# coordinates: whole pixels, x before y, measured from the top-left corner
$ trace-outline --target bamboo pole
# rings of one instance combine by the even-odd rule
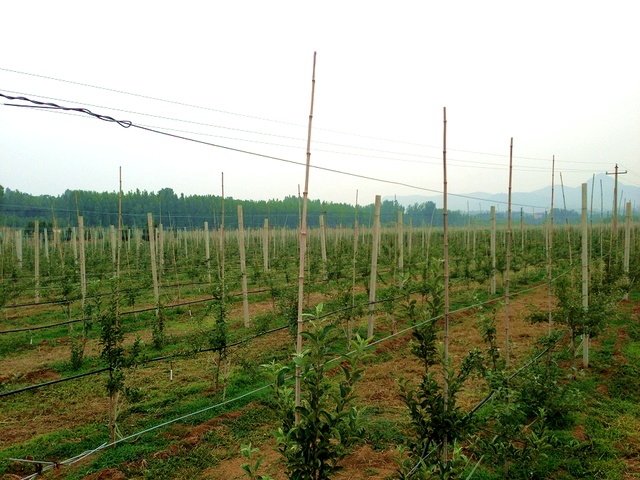
[[[512,136],[510,143],[509,174],[508,199],[507,233],[506,236],[506,260],[505,283],[505,357],[506,365],[509,366],[509,310],[510,294],[509,290],[510,284],[510,273],[511,251],[511,208],[512,188],[513,140]]]
[[[316,52],[314,51],[313,63],[311,97],[311,101],[309,117],[306,156],[305,181],[303,195],[303,201],[302,212],[300,218],[300,247],[299,270],[298,295],[298,305],[296,351],[299,356],[302,352],[303,312],[305,263],[307,236],[307,211],[309,178],[311,153],[310,149],[312,125],[315,87]],[[297,425],[301,419],[298,410],[301,400],[301,373],[300,366],[296,364],[295,377],[295,404],[296,408],[295,419]]]
[[[445,367],[444,376],[444,388],[443,392],[444,400],[444,407],[445,413],[448,409],[449,389],[449,295],[449,272],[448,229],[447,180],[446,145],[447,133],[446,106],[443,109],[443,242],[444,264],[444,363]],[[443,439],[442,459],[446,464],[448,457],[448,436],[446,433]]]
[[[585,311],[588,309],[588,297],[589,293],[588,278],[588,234],[587,211],[587,183],[582,183],[582,204],[581,227],[582,239],[581,243],[582,249],[581,255],[582,265],[582,306]],[[583,367],[586,368],[589,366],[589,332],[585,331],[583,338]]]
[[[376,295],[377,267],[380,237],[380,219],[381,197],[380,195],[376,195],[375,200],[372,246],[371,271],[370,276],[369,301],[368,332],[367,334],[368,338],[372,338],[374,333],[375,299]]]
[[[242,285],[243,308],[244,324],[247,329],[249,326],[249,308],[248,299],[247,278],[246,269],[245,248],[245,244],[243,220],[243,210],[241,205],[237,205],[238,221],[238,239],[240,258],[241,277]]]

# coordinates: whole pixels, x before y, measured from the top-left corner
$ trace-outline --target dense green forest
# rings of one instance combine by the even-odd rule
[[[30,228],[37,219],[42,227],[55,224],[61,227],[68,227],[77,225],[77,214],[83,215],[86,226],[107,226],[116,224],[118,212],[118,192],[75,191],[69,190],[58,196],[44,195],[32,195],[0,186],[0,224],[18,228]],[[206,220],[212,229],[221,223],[223,203],[219,195],[191,195],[177,194],[170,188],[164,188],[156,192],[135,190],[124,193],[122,199],[123,223],[130,227],[142,227],[146,225],[148,211],[154,215],[154,221],[171,228],[189,229],[202,228]],[[288,196],[283,199],[256,200],[240,200],[229,197],[224,198],[225,228],[237,229],[237,205],[242,205],[246,229],[262,227],[266,218],[273,227],[297,228],[302,202],[295,196]],[[310,227],[318,226],[320,215],[324,213],[327,227],[353,226],[356,214],[361,225],[372,225],[374,204],[355,207],[349,204],[309,200],[307,221]],[[411,223],[416,227],[432,224],[437,227],[442,225],[442,209],[437,209],[435,203],[430,201],[405,207],[393,201],[385,200],[381,206],[381,223],[389,225],[397,221],[397,212],[402,211],[405,225]],[[490,221],[490,212],[474,213],[469,216],[466,212],[450,211],[448,217],[450,226],[467,226],[475,221],[477,225],[488,225]],[[514,221],[520,222],[520,215],[527,225],[541,224],[546,216],[533,216],[516,209],[513,213]],[[566,212],[555,208],[555,221],[564,223],[566,217],[570,223],[579,221],[579,213],[572,211]],[[502,211],[496,214],[498,223],[506,223],[506,212]],[[504,204],[500,210],[506,210]]]

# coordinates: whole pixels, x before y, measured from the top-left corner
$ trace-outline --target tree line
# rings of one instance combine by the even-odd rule
[[[258,200],[241,200],[213,195],[190,195],[178,194],[170,188],[164,188],[156,192],[136,189],[122,194],[123,225],[141,228],[147,225],[147,213],[152,212],[155,223],[162,223],[166,228],[189,229],[201,229],[206,220],[211,228],[217,228],[221,223],[224,206],[225,228],[237,229],[237,205],[243,205],[244,228],[261,228],[266,218],[272,227],[298,228],[302,201],[297,196],[287,196],[282,199]],[[32,228],[37,219],[42,228],[56,226],[63,228],[77,226],[77,215],[83,215],[85,226],[102,226],[117,225],[119,193],[76,190],[67,190],[60,195],[33,195],[0,186],[0,221],[2,225],[18,228]],[[307,222],[310,227],[317,227],[323,213],[327,227],[352,227],[357,217],[360,225],[373,225],[374,204],[356,206],[345,203],[337,203],[309,199]],[[393,200],[384,200],[381,205],[381,224],[392,225],[397,221],[399,211],[403,212],[403,222],[418,227],[425,225],[442,226],[443,220],[442,212],[432,200],[404,207]],[[462,227],[476,223],[482,227],[490,223],[490,212],[475,213],[470,216],[466,212],[448,211],[448,225]],[[572,211],[566,212],[555,208],[555,222],[579,222],[579,213]],[[547,215],[523,214],[523,220],[529,225],[541,224]],[[506,223],[506,212],[497,212],[496,217],[499,223]],[[522,212],[517,211],[512,214],[515,222]]]

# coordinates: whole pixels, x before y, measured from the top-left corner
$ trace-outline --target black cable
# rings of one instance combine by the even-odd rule
[[[16,97],[10,96],[0,93],[0,96],[13,101],[15,100],[29,102],[37,106],[37,107],[26,106],[24,105],[6,104],[4,105],[27,108],[48,108],[57,110],[72,111],[89,115],[101,120],[116,123],[125,128],[132,126],[132,122],[125,120],[117,120],[112,117],[95,113],[85,108],[79,107],[65,107],[52,103],[33,100],[26,97]]]
[[[158,134],[213,147],[268,159],[301,166],[307,166],[304,162],[295,161],[251,151],[226,146],[171,133],[135,124],[130,121],[115,120],[112,117],[96,114],[85,108],[80,108],[62,107],[53,103],[48,103],[32,100],[26,97],[13,97],[0,93],[0,96],[13,100],[20,100],[29,102],[39,105],[45,105],[49,108],[78,112],[87,114],[99,119],[117,123],[126,128],[132,127]],[[378,178],[315,165],[310,165],[311,168],[361,179],[410,188],[418,190],[441,194],[444,192],[402,182],[382,179]],[[483,201],[488,201],[484,199],[467,195],[450,193],[449,195],[464,198]],[[531,208],[545,209],[546,207],[532,205],[513,203],[510,205]],[[495,200],[493,203],[508,204],[508,202]],[[12,106],[21,106],[19,105],[9,105]]]

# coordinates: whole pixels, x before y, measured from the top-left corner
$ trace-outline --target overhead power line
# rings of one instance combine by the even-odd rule
[[[85,87],[144,99],[191,108],[247,118],[257,120],[304,128],[308,127],[302,124],[218,109],[201,105],[172,100],[101,86],[43,75],[4,68],[0,68],[1,71]],[[313,129],[354,137],[426,148],[440,149],[442,147],[420,143],[354,133],[318,127]],[[146,115],[173,121],[183,122],[239,131],[261,135],[273,136],[295,140],[304,140],[303,138],[293,137],[215,125],[209,125],[202,123],[185,120],[111,108],[116,111]],[[450,148],[447,150],[480,155],[493,156],[507,158],[509,154]],[[374,149],[327,142],[314,141],[314,143],[324,143],[343,147],[385,152],[384,150]],[[532,160],[548,162],[552,162],[552,158],[518,156],[513,156],[514,159]],[[594,162],[562,160],[562,163],[583,164],[593,165]],[[88,105],[99,108],[110,108],[99,105]],[[392,152],[395,154],[412,155],[399,152]],[[70,101],[59,99],[52,99],[58,101]],[[602,166],[609,162],[601,162]]]
[[[86,108],[80,107],[65,107],[49,102],[38,101],[22,96],[17,97],[0,93],[0,97],[13,101],[20,101],[32,103],[36,106],[30,108],[43,108],[76,112],[86,114],[101,120],[116,123],[125,128],[133,127],[142,130],[178,139],[244,154],[300,166],[307,166],[304,162],[297,161],[275,156],[208,142],[193,138],[139,125],[127,120],[118,120],[109,116],[97,114]],[[310,165],[314,169],[377,182],[405,187],[438,194],[443,194],[441,191],[407,183],[374,177],[316,165]],[[451,193],[448,195],[482,201],[488,201],[485,199],[468,195]],[[512,203],[512,205],[521,207],[545,209],[546,206]],[[5,104],[5,105],[25,108],[29,106],[17,104]],[[493,203],[505,204],[509,202],[493,200]]]
[[[85,104],[91,107],[108,109],[119,112],[144,116],[164,120],[183,123],[205,127],[258,135],[297,141],[306,142],[304,138],[237,128],[165,116],[95,104]],[[137,123],[138,126],[145,126],[149,128],[217,138],[289,148],[305,148],[304,146],[288,145],[268,142],[264,141],[223,136],[209,133],[197,132],[154,125],[145,125]],[[405,156],[420,159],[433,159],[440,163],[441,157],[415,153],[411,153],[357,146],[340,143],[313,140],[314,144],[328,145],[357,150]],[[398,158],[321,149],[314,148],[314,151],[369,158],[426,164],[433,164],[433,162]],[[471,168],[500,169],[505,165],[483,161],[476,161],[450,158],[451,161],[463,163]],[[517,171],[548,171],[546,167],[517,167]],[[479,154],[501,156],[505,155],[449,149],[455,151]],[[25,97],[35,95],[28,93],[6,90],[11,93]],[[62,102],[74,102],[70,100],[52,97],[45,97],[51,100]],[[539,160],[527,157],[513,157],[518,159]],[[564,171],[586,171],[584,170],[570,170],[564,169]]]
[[[313,151],[340,155],[360,157],[371,159],[389,160],[399,162],[414,163],[422,165],[432,165],[439,166],[441,163],[441,157],[399,152],[338,144],[327,142],[315,141],[312,143],[338,146],[366,151],[395,154],[408,156],[414,158],[401,158],[382,156],[360,153],[313,148]],[[303,150],[304,146],[289,145],[234,137],[221,136],[215,134],[162,127],[154,125],[141,125],[146,127],[166,131],[195,135],[218,138],[243,142],[252,143]],[[448,158],[448,164],[470,168],[488,169],[499,170],[504,169],[505,165],[503,164],[452,158]],[[516,171],[545,172],[549,169],[545,167],[528,166],[524,167],[513,167]],[[579,169],[563,169],[563,171],[578,172],[590,172],[593,170]],[[296,139],[292,137],[281,137],[283,138]],[[430,159],[435,161],[427,161],[423,159]]]

